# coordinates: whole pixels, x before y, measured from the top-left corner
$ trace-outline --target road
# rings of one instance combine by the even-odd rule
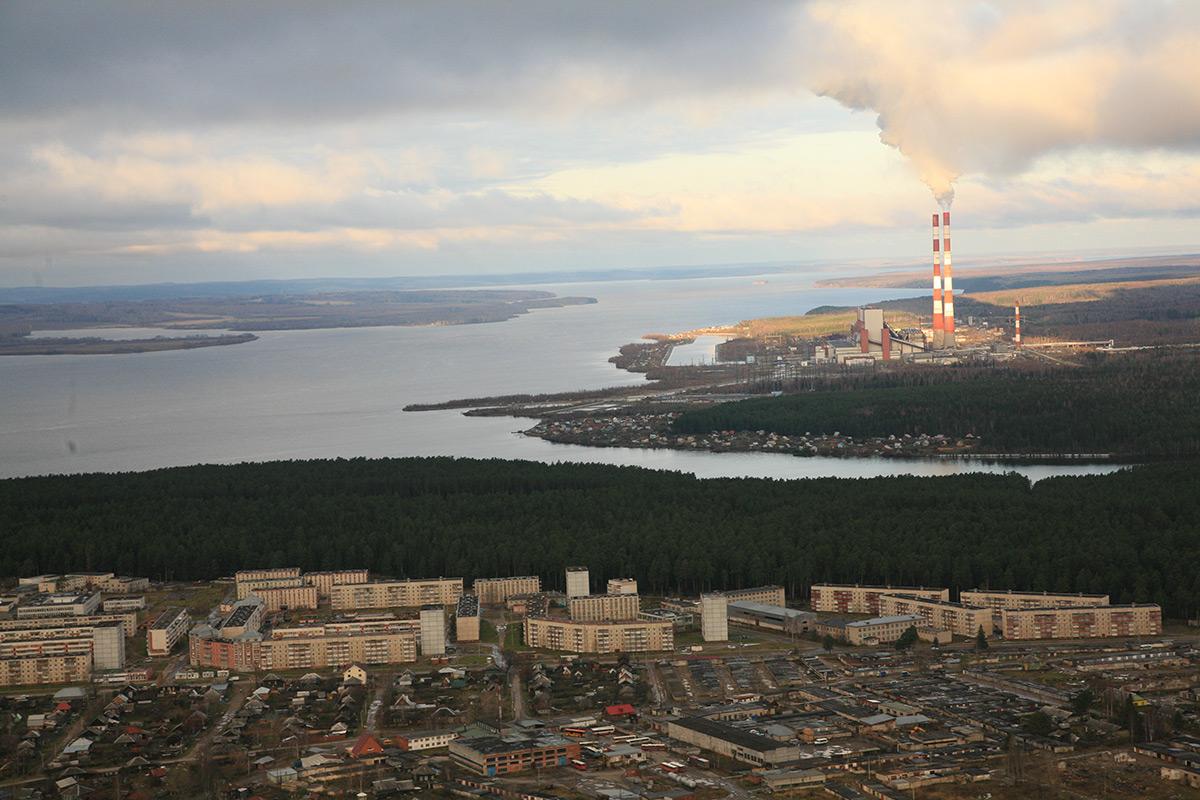
[[[526,705],[524,692],[519,670],[515,665],[509,669],[509,677],[514,719],[523,719],[526,715]]]

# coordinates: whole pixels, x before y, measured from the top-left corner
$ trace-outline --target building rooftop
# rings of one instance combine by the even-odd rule
[[[878,625],[901,623],[902,622],[919,622],[923,621],[923,617],[916,615],[891,615],[862,620],[846,623],[846,627],[870,627]]]
[[[176,619],[187,614],[186,610],[182,608],[173,608],[165,610],[157,616],[150,626],[151,629],[160,630],[168,628]]]
[[[812,612],[778,606],[751,601],[734,601],[729,604],[729,611],[745,611],[761,615],[791,618],[809,618],[815,616]]]
[[[532,737],[505,737],[493,736],[467,739],[459,741],[477,752],[484,754],[493,754],[515,752],[536,749],[556,748],[569,745],[573,742],[564,737],[553,734],[540,734]]]
[[[28,607],[33,606],[62,606],[86,603],[92,598],[93,594],[89,593],[44,593],[31,596],[23,604]]]
[[[976,593],[996,595],[1022,595],[1026,596],[1076,598],[1104,598],[1109,596],[1103,593],[1096,594],[1082,593],[1069,593],[1038,591],[1032,591],[1008,589],[984,589],[976,588],[969,590],[963,590],[972,593]]]
[[[462,595],[458,600],[456,607],[456,616],[463,617],[470,617],[479,616],[480,612],[478,598],[474,595]]]
[[[677,725],[702,734],[718,738],[744,748],[760,751],[775,750],[791,746],[787,743],[775,740],[769,737],[748,732],[717,721],[698,717],[686,717],[673,721]]]

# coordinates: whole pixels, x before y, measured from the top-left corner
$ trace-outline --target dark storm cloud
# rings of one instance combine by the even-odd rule
[[[0,6],[0,112],[12,118],[94,115],[115,124],[194,124],[200,122],[320,120],[415,110],[424,111],[546,105],[548,110],[577,102],[619,103],[695,91],[736,91],[788,76],[786,42],[793,33],[794,6],[770,3],[642,2],[571,3],[539,2],[259,3],[7,2]]]

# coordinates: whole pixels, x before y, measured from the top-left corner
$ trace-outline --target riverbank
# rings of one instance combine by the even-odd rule
[[[0,339],[0,356],[33,355],[85,355],[126,354],[194,349],[241,344],[258,340],[257,336],[250,333],[243,333],[219,336],[159,337],[147,339],[130,339],[122,340],[95,338],[66,339],[62,338],[31,339],[27,338]]]

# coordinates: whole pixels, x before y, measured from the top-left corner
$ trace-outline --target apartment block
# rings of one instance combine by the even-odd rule
[[[120,669],[125,666],[125,639],[123,627],[116,621],[94,624],[81,624],[75,620],[64,620],[60,622],[42,622],[34,627],[0,632],[0,661],[15,661],[65,658],[79,656],[86,657],[88,669]],[[58,674],[60,670],[74,670],[74,660],[66,660],[53,666],[47,665],[44,672]],[[39,669],[35,663],[31,666],[16,665],[6,668],[11,672],[24,674],[30,669]],[[48,678],[34,682],[56,682]]]
[[[473,591],[479,602],[485,605],[496,605],[505,603],[508,598],[515,595],[534,594],[541,592],[541,582],[539,576],[514,576],[510,577],[478,578],[473,581]]]
[[[421,654],[426,657],[444,655],[446,651],[446,621],[444,608],[440,605],[430,605],[422,608],[420,612],[420,634]]]
[[[281,568],[272,568],[241,570],[235,573],[235,583],[240,583],[246,581],[282,578],[297,578],[301,576],[301,571],[299,567],[285,567]]]
[[[146,604],[145,597],[141,595],[119,595],[103,599],[101,605],[101,610],[105,613],[136,612],[145,608]]]
[[[737,602],[755,602],[767,605],[786,606],[785,589],[781,586],[773,585],[754,587],[743,589],[723,591],[723,593],[730,603]]]
[[[590,595],[590,574],[587,567],[576,566],[578,567],[567,567],[565,571],[566,583],[566,594],[568,598],[573,597]]]
[[[90,653],[69,653],[55,654],[48,653],[26,657],[0,657],[0,686],[4,687],[66,683],[77,683],[89,680],[92,670],[92,658]]]
[[[720,593],[701,594],[700,601],[701,627],[702,637],[705,642],[728,641],[728,597]]]
[[[313,585],[298,585],[292,586],[253,589],[251,595],[258,597],[264,602],[265,610],[269,613],[292,609],[316,609],[318,605],[318,588]]]
[[[16,613],[18,619],[37,619],[92,615],[100,608],[101,596],[100,592],[91,593],[55,592],[53,593],[39,593],[25,599],[17,606]]]
[[[816,584],[811,587],[811,603],[813,611],[829,613],[843,613],[881,615],[880,599],[885,595],[904,596],[946,601],[950,600],[949,589],[932,587],[877,586],[853,584]]]
[[[363,584],[369,581],[368,569],[348,569],[342,570],[311,572],[303,573],[301,577],[305,585],[316,587],[319,600],[329,600],[334,586],[346,584]]]
[[[1079,607],[1107,606],[1111,603],[1108,594],[1086,594],[1038,592],[1027,592],[1008,590],[987,590],[975,589],[960,591],[960,602],[966,605],[991,608],[992,610]]]
[[[974,637],[981,628],[986,635],[991,635],[993,628],[992,610],[987,608],[975,607],[946,601],[895,595],[885,595],[880,598],[880,609],[884,616],[909,615],[918,615],[926,621],[928,627],[938,630],[945,630],[956,636]]]
[[[1099,638],[1112,637],[1155,636],[1162,634],[1162,610],[1157,604],[1134,604],[1060,608],[1008,609],[1001,610],[1001,630],[1005,638],[1009,640]]]
[[[452,607],[463,593],[463,578],[439,578],[435,579],[413,579],[334,585],[331,590],[331,605],[337,610],[402,607],[417,607],[433,604]]]
[[[524,621],[524,639],[528,646],[554,650],[581,653],[648,652],[671,650],[674,646],[673,626],[670,621],[649,621],[645,620],[602,622],[581,622],[549,617],[526,617]]]
[[[609,621],[637,619],[640,609],[640,597],[635,594],[602,594],[571,597],[568,602],[569,616],[572,621]]]
[[[292,588],[301,588],[305,586],[304,580],[299,576],[283,576],[279,577],[250,578],[237,581],[235,585],[236,597],[239,601],[245,599],[252,594],[257,594],[264,590]]]
[[[386,633],[333,632],[322,626],[314,626],[312,635],[304,637],[277,637],[272,634],[262,640],[257,668],[261,670],[282,669],[314,669],[343,666],[350,663],[378,664],[408,663],[417,661],[417,636],[409,631]]]
[[[408,752],[435,749],[448,746],[450,742],[458,738],[458,732],[444,730],[433,730],[429,731],[409,731],[393,736],[393,741],[400,750]]]
[[[606,594],[638,594],[638,584],[636,578],[615,578],[607,580]]]
[[[38,592],[49,593],[90,593],[95,591],[126,594],[145,591],[149,588],[149,579],[140,577],[119,576],[109,572],[92,572],[88,573],[56,574],[37,575],[19,579],[19,586],[36,586]]]
[[[10,619],[0,619],[0,632],[33,629],[48,626],[52,628],[63,626],[91,626],[115,622],[121,626],[125,636],[130,637],[135,636],[138,626],[137,611],[91,614],[83,616],[58,616]]]
[[[186,635],[190,625],[191,619],[187,610],[180,608],[164,610],[150,625],[147,630],[147,654],[152,657],[160,657],[169,655],[176,644]]]
[[[474,642],[480,640],[480,605],[477,597],[473,595],[463,595],[458,601],[455,612],[455,640],[459,642]]]

